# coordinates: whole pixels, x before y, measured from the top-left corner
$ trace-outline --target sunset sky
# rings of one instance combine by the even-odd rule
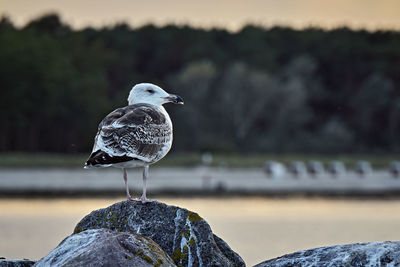
[[[321,0],[206,0],[199,1],[181,0],[101,0],[93,1],[71,0],[0,0],[0,15],[8,15],[17,26],[23,25],[28,21],[45,13],[54,12],[59,13],[64,21],[79,29],[88,26],[96,27],[114,24],[120,22],[126,22],[134,27],[149,23],[154,23],[158,25],[163,25],[168,23],[187,24],[198,27],[222,27],[234,31],[240,29],[244,24],[253,23],[269,26],[277,24],[302,28],[310,25],[330,28],[344,25],[355,28],[365,28],[370,30],[381,29],[400,29],[400,0],[337,0],[333,1]]]

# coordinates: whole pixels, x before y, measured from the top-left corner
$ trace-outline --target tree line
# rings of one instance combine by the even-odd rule
[[[206,151],[230,153],[238,152],[267,153],[294,152],[338,153],[395,153],[400,151],[400,31],[380,31],[372,32],[342,28],[327,30],[312,28],[297,30],[285,27],[265,28],[251,24],[234,33],[221,29],[208,30],[172,25],[160,27],[149,25],[133,28],[123,23],[99,29],[89,28],[75,31],[55,14],[49,14],[33,20],[22,28],[16,28],[8,17],[0,19],[0,111],[3,116],[0,134],[0,151],[57,152],[65,153],[90,151],[99,121],[115,108],[126,105],[129,91],[134,84],[141,82],[151,82],[185,98],[185,107],[166,106],[173,120],[175,136],[174,152],[197,152]]]

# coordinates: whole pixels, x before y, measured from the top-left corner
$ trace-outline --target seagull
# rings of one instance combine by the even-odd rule
[[[164,103],[184,104],[183,99],[179,96],[167,93],[160,87],[150,83],[141,83],[134,86],[131,90],[128,97],[128,106],[116,109],[105,117],[98,126],[98,130],[94,140],[94,145],[91,153],[83,168],[102,167],[113,167],[122,168],[126,191],[127,200],[136,201],[141,201],[142,203],[151,202],[146,197],[146,181],[148,177],[149,166],[163,158],[169,151],[172,145],[173,136],[171,119],[163,106]],[[133,199],[129,193],[127,173],[127,168],[132,168],[135,167],[143,167],[143,192],[140,199]]]

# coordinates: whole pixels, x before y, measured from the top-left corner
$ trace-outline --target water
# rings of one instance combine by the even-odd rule
[[[208,221],[214,232],[228,243],[232,249],[239,253],[249,266],[271,258],[295,251],[322,246],[358,242],[400,240],[400,200],[365,200],[311,199],[296,198],[288,199],[273,199],[253,197],[245,198],[164,198],[159,200],[171,205],[177,205],[197,212]],[[27,258],[36,260],[47,254],[50,250],[58,245],[67,235],[71,234],[77,222],[84,216],[93,210],[105,207],[123,199],[57,199],[53,200],[33,199],[0,199],[0,256],[11,258]]]
[[[269,178],[261,168],[238,169],[220,168],[181,168],[150,168],[150,174],[147,185],[149,192],[162,194],[169,193],[191,193],[202,194],[206,192],[221,191],[222,188],[225,192],[238,194],[245,193],[259,193],[304,192],[347,193],[381,194],[389,192],[395,192],[400,193],[400,179],[394,177],[386,170],[380,170],[361,176],[351,171],[339,176],[333,176],[326,172],[313,176],[306,174],[296,177],[288,173],[284,173]],[[0,169],[0,194],[14,192],[21,193],[28,192],[43,193],[56,192],[61,194],[80,193],[85,196],[86,192],[92,193],[105,192],[112,193],[125,191],[121,170],[113,168],[83,170],[85,169],[65,169],[51,168],[49,169]],[[142,186],[141,169],[128,169],[128,181],[131,188],[139,192]]]

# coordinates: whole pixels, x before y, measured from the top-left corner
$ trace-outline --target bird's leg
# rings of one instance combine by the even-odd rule
[[[142,202],[143,203],[149,202],[151,201],[146,198],[146,183],[148,176],[148,174],[149,166],[147,165],[144,166],[143,175],[143,191],[142,195],[140,199]]]
[[[127,173],[126,168],[123,168],[123,172],[124,172],[123,176],[125,184],[126,190],[127,201],[128,200],[130,201],[133,200],[130,194],[129,193],[129,189],[127,181]]]

